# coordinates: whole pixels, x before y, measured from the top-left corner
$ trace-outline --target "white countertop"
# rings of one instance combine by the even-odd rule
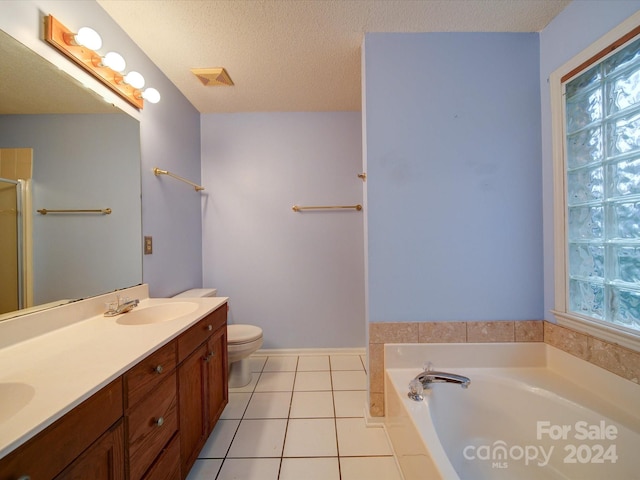
[[[81,308],[88,308],[80,303],[90,302],[91,312],[104,311],[104,296],[78,302],[70,308],[60,307],[0,323],[0,434],[0,459],[44,429],[93,394],[121,375],[145,357],[170,341],[208,314],[227,302],[228,297],[164,299],[154,299],[129,296],[141,299],[138,309],[158,304],[187,301],[197,303],[197,308],[193,312],[165,322],[141,325],[124,325],[117,323],[118,317],[105,317],[100,313],[89,317],[71,318]],[[51,323],[57,327],[51,330]]]

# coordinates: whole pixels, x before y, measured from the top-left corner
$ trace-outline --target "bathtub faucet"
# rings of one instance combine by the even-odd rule
[[[432,383],[452,383],[461,385],[462,388],[467,388],[470,383],[470,379],[467,377],[451,373],[427,370],[418,375],[415,379],[421,382],[424,388],[430,388]]]
[[[450,373],[432,370],[429,368],[415,377],[410,383],[408,397],[416,401],[422,401],[424,398],[422,394],[424,389],[432,388],[431,387],[433,383],[452,383],[461,385],[461,387],[466,389],[470,384],[470,379],[464,376]]]

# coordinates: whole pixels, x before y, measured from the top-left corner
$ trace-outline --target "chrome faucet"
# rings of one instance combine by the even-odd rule
[[[123,298],[118,295],[116,297],[116,301],[108,303],[107,311],[104,314],[105,317],[110,317],[129,312],[139,304],[139,299],[135,299]]]
[[[450,373],[432,370],[430,363],[424,371],[415,377],[410,383],[408,396],[415,401],[422,401],[424,398],[422,394],[424,389],[430,389],[433,383],[451,383],[461,385],[461,387],[466,389],[470,384],[470,379],[464,376]]]

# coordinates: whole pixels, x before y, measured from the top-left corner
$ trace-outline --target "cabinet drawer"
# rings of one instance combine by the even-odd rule
[[[130,480],[138,480],[143,476],[177,430],[178,426],[176,391],[176,375],[175,370],[167,377],[143,400],[128,412],[126,416]]]
[[[46,429],[7,456],[0,460],[0,480],[13,480],[27,476],[33,479],[50,479],[56,476],[117,421],[123,415],[122,392],[122,382],[119,378],[103,388]]]
[[[176,342],[174,341],[166,345],[143,360],[124,375],[125,400],[125,408],[133,406],[146,396],[156,385],[174,371],[176,364]]]
[[[144,480],[180,480],[180,444],[179,433],[177,433],[166,448],[162,451],[161,455],[144,477]]]
[[[190,355],[195,349],[209,338],[217,329],[226,324],[227,314],[227,307],[226,302],[213,312],[201,320],[188,330],[178,337],[178,363],[180,363]]]

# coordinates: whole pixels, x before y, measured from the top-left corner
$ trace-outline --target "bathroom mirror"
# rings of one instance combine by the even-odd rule
[[[102,99],[98,95],[4,32],[0,31],[0,178],[10,181],[0,183],[0,202],[5,197],[16,197],[7,204],[0,203],[0,235],[16,216],[16,234],[0,240],[0,274],[0,295],[7,291],[13,298],[12,285],[23,286],[14,310],[4,301],[4,310],[0,309],[0,319],[11,318],[43,305],[51,306],[136,285],[142,283],[142,256],[139,122]],[[32,159],[31,180],[17,182],[15,177],[29,174],[16,173],[16,158],[24,156],[13,153],[15,149],[31,149]],[[37,213],[41,210],[98,210],[91,212]],[[12,194],[13,184],[21,184],[22,194]],[[109,209],[109,214],[100,211]]]

